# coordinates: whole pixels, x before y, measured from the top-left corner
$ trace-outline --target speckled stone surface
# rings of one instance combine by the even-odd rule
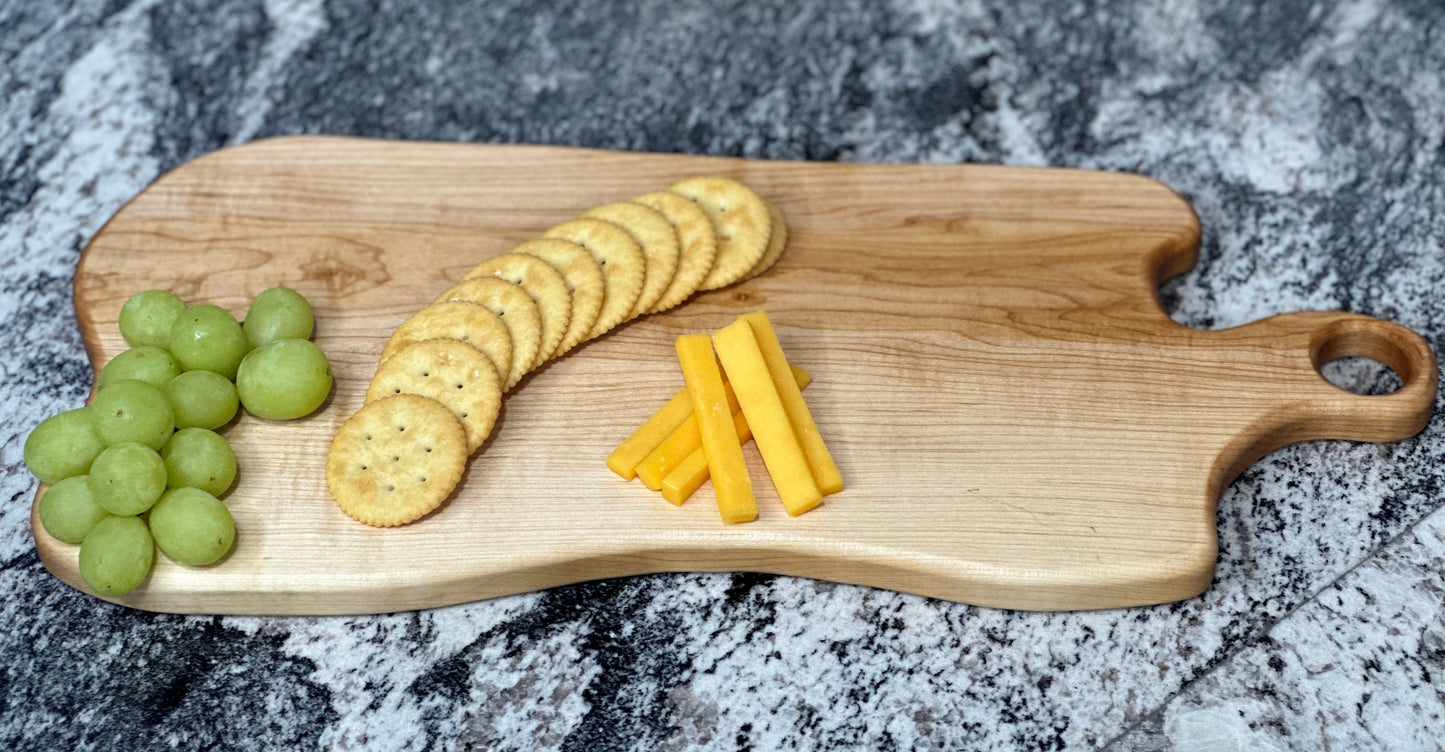
[[[1220,498],[1218,573],[1206,594],[1181,603],[1129,610],[1052,614],[990,610],[857,587],[758,575],[666,575],[607,581],[425,612],[358,618],[220,618],[155,615],[112,606],[72,591],[48,575],[35,557],[27,519],[35,483],[22,466],[22,439],[42,417],[82,403],[90,381],[69,288],[80,248],[112,213],[162,171],[216,148],[278,133],[321,133],[828,160],[1034,164],[1132,171],[1166,182],[1195,204],[1205,232],[1199,265],[1161,291],[1169,315],[1185,325],[1216,329],[1299,309],[1343,309],[1397,321],[1445,346],[1445,9],[1437,2],[940,2],[420,2],[0,0],[0,510],[0,749],[797,749],[1436,750],[1445,736],[1445,424],[1438,413],[1420,437],[1387,445],[1322,442],[1286,447],[1250,467]],[[1363,391],[1388,389],[1392,375],[1358,362],[1330,370],[1335,381]]]

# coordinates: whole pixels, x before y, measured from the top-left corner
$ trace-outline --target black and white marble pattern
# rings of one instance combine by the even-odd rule
[[[521,2],[253,0],[0,0],[0,441],[0,749],[792,749],[1439,750],[1445,737],[1445,433],[1439,413],[1419,438],[1385,445],[1320,442],[1283,448],[1250,467],[1220,499],[1217,579],[1202,597],[1152,608],[1064,614],[1010,613],[815,581],[755,575],[661,575],[593,583],[443,609],[364,618],[213,618],[158,615],[114,607],[62,586],[37,563],[27,521],[35,483],[22,464],[22,439],[42,417],[82,403],[90,381],[69,290],[80,248],[111,214],[161,172],[218,147],[282,133],[320,133],[828,160],[1037,164],[1140,172],[1170,184],[1196,206],[1205,232],[1198,266],[1162,290],[1170,316],[1187,325],[1215,329],[1299,309],[1344,309],[1401,322],[1445,352],[1445,6],[1435,0],[1043,2],[900,0],[889,2]],[[1351,363],[1331,375],[1357,391],[1389,389],[1390,373]]]

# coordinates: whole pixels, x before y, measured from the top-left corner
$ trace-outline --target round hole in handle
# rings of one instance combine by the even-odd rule
[[[1365,396],[1381,396],[1394,393],[1410,383],[1418,375],[1416,363],[1412,357],[1413,343],[1405,339],[1397,327],[1377,320],[1352,318],[1333,322],[1316,334],[1312,346],[1312,360],[1315,368],[1326,381],[1343,390]]]
[[[1326,381],[1343,390],[1362,396],[1378,396],[1390,394],[1398,390],[1402,385],[1402,381],[1394,371],[1385,364],[1368,357],[1352,356],[1343,356],[1324,363],[1319,367],[1319,371]]]

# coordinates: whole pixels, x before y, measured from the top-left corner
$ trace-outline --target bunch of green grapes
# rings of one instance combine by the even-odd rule
[[[242,324],[223,308],[206,304],[187,305],[171,292],[150,289],[132,296],[120,310],[119,330],[131,348],[111,359],[97,377],[98,390],[90,405],[51,416],[28,435],[23,452],[28,469],[48,487],[37,504],[40,521],[51,537],[80,545],[80,574],[96,592],[110,597],[128,593],[144,581],[153,566],[156,546],[173,561],[201,567],[222,559],[234,545],[235,522],[222,499],[237,476],[236,455],[218,430],[233,422],[240,409],[267,420],[289,420],[310,414],[322,405],[332,386],[330,363],[311,339],[315,319],[309,301],[292,289],[275,286],[254,298]]]

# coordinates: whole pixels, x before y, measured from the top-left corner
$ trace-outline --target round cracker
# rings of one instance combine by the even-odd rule
[[[585,217],[565,222],[546,231],[544,237],[568,240],[584,247],[591,253],[603,271],[605,287],[604,301],[597,320],[587,334],[588,338],[600,336],[626,320],[643,288],[645,276],[645,259],[642,249],[624,229],[611,222],[595,218]]]
[[[703,210],[692,201],[677,194],[664,191],[658,191],[635,197],[632,201],[649,207],[663,215],[673,227],[679,242],[679,262],[671,283],[652,310],[665,311],[680,304],[696,292],[713,267],[717,249],[717,238],[711,221]]]
[[[512,252],[481,262],[466,275],[465,279],[492,276],[512,282],[522,287],[538,305],[541,316],[541,344],[531,368],[539,367],[560,344],[567,330],[572,308],[570,291],[561,273],[546,261],[535,256]]]
[[[399,350],[378,368],[365,395],[366,403],[401,394],[413,394],[432,398],[449,408],[465,429],[468,453],[476,452],[490,434],[501,406],[502,390],[500,381],[490,361],[475,348],[454,339],[430,339],[414,343]]]
[[[334,437],[327,456],[326,471],[328,490],[345,514],[363,523],[375,526],[397,526],[419,518],[440,506],[461,479],[467,458],[466,431],[447,407],[430,398],[404,393],[369,403],[343,423]]]
[[[427,306],[400,325],[383,348],[380,359],[383,363],[397,351],[415,342],[437,338],[447,338],[461,341],[479,350],[490,360],[499,378],[506,378],[511,372],[513,353],[512,336],[502,318],[484,306],[467,300],[452,300]]]
[[[512,364],[505,382],[505,389],[510,389],[529,371],[540,350],[541,338],[541,314],[538,305],[522,287],[514,283],[494,277],[478,277],[461,281],[438,297],[437,302],[464,300],[482,305],[501,317],[512,338],[513,352]]]
[[[743,280],[750,279],[769,269],[778,261],[786,247],[788,238],[788,231],[785,219],[779,210],[774,204],[763,199],[764,203],[768,210],[770,219],[770,234],[767,247],[763,255],[757,263],[744,275]]]
[[[718,240],[717,254],[713,267],[699,289],[711,290],[737,282],[761,259],[767,247],[770,231],[770,221],[766,206],[758,195],[742,183],[723,177],[695,177],[673,184],[667,190],[693,200],[712,220]]]
[[[643,288],[627,317],[633,318],[653,311],[673,280],[679,260],[679,247],[678,236],[672,225],[662,214],[648,207],[630,202],[618,202],[593,208],[582,215],[612,222],[628,232],[643,250],[645,265]]]
[[[605,297],[605,280],[600,266],[586,249],[570,241],[553,238],[545,238],[526,242],[513,249],[513,253],[533,255],[549,263],[561,273],[571,293],[572,308],[567,329],[561,341],[547,357],[552,358],[558,357],[580,343],[588,334],[597,319]]]

